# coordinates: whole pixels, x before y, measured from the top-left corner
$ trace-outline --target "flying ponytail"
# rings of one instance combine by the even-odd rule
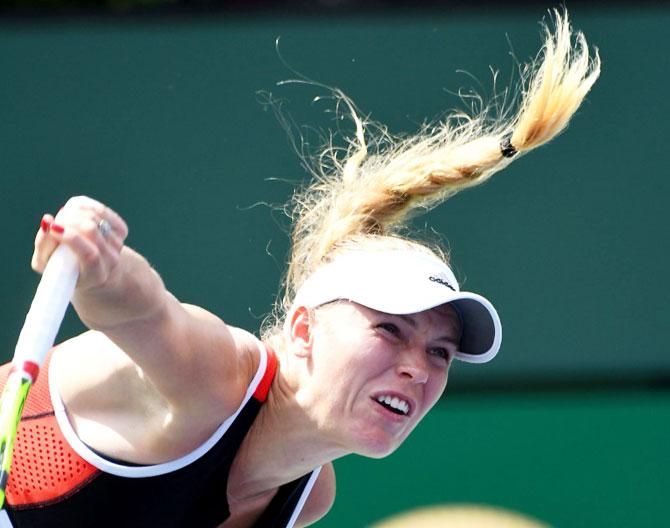
[[[356,127],[356,136],[342,160],[334,146],[326,149],[321,156],[322,163],[315,169],[315,180],[304,191],[296,193],[293,219],[292,248],[286,280],[283,307],[289,306],[294,294],[308,276],[347,241],[397,236],[413,213],[433,207],[462,190],[482,183],[522,155],[556,137],[567,125],[600,73],[600,60],[597,50],[591,58],[584,35],[580,32],[573,34],[566,12],[554,11],[555,29],[544,26],[545,42],[537,58],[522,70],[519,104],[517,112],[503,111],[501,117],[492,121],[485,110],[474,116],[454,115],[410,138],[394,139],[380,126],[362,121],[352,102],[341,91],[335,93],[348,107]]]

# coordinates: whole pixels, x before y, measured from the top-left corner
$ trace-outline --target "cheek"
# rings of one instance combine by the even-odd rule
[[[329,328],[324,328],[320,331],[317,331],[314,337],[311,362],[313,369],[313,374],[322,380],[328,380],[329,384],[337,384],[343,379],[351,377],[354,372],[360,371],[361,367],[365,362],[367,355],[365,346],[355,329],[347,330],[340,328],[335,331]]]
[[[374,355],[379,343],[366,329],[356,324],[341,324],[336,326],[323,325],[315,329],[314,340],[314,348],[315,354],[322,354],[331,360],[336,362],[365,361],[369,356]]]
[[[430,404],[431,409],[441,398],[446,388],[448,376],[448,368],[438,373],[435,374],[430,381],[426,391],[427,400]]]

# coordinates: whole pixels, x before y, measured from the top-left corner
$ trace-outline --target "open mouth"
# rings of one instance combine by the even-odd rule
[[[402,416],[406,416],[409,414],[410,406],[408,402],[400,398],[394,396],[386,395],[381,395],[375,398],[376,402],[381,405],[388,410],[394,413]]]

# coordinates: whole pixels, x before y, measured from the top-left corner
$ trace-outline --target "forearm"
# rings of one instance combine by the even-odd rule
[[[73,305],[83,323],[89,328],[105,332],[157,316],[164,308],[168,296],[161,278],[143,256],[124,245],[118,262],[107,281],[101,286],[84,290],[76,289],[73,301]]]
[[[45,214],[35,240],[35,249],[31,263],[34,270],[42,274],[52,253],[59,244],[66,244],[74,251],[79,263],[79,277],[72,302],[82,322],[91,329],[101,332],[137,366],[160,394],[176,408],[189,409],[202,407],[203,401],[221,401],[220,391],[224,390],[224,399],[235,409],[245,391],[251,371],[245,346],[239,346],[225,322],[203,309],[182,304],[166,290],[161,278],[142,256],[124,245],[129,230],[122,218],[108,207],[88,197],[74,197],[69,200],[56,216]],[[197,383],[198,391],[192,390]]]

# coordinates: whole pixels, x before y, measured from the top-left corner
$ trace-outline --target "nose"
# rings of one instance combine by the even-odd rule
[[[420,350],[416,347],[407,347],[400,356],[397,367],[398,376],[405,378],[409,378],[413,383],[420,384],[424,384],[428,381],[429,373],[429,368],[424,350]]]

